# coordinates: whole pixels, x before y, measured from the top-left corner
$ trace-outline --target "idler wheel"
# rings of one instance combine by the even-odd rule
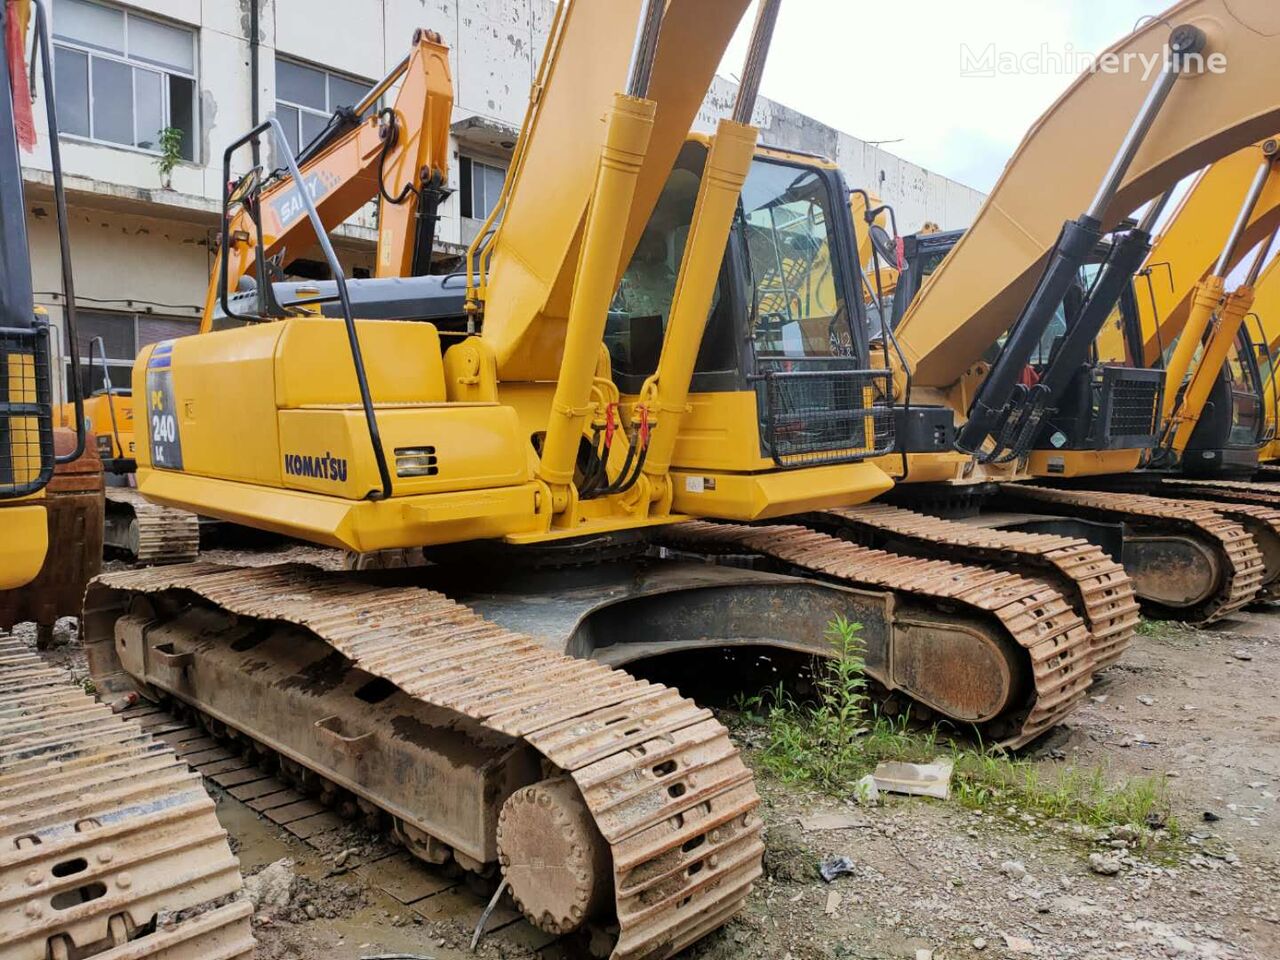
[[[612,892],[612,874],[608,847],[596,827],[576,786],[568,777],[557,777],[521,789],[509,796],[500,813],[497,830],[499,861],[515,902],[530,922],[544,931],[559,935],[571,933],[608,905]]]

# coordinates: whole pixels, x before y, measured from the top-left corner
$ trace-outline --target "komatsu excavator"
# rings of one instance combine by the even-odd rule
[[[1090,350],[1098,331],[1145,256],[1161,199],[1181,178],[1273,132],[1280,104],[1260,78],[1278,40],[1270,5],[1182,2],[1110,49],[1109,53],[1165,64],[1151,80],[1136,72],[1091,72],[1079,78],[1029,132],[970,230],[947,252],[893,331],[887,355],[899,404],[898,452],[881,463],[899,460],[893,502],[926,515],[872,505],[818,516],[817,525],[867,543],[934,556],[975,556],[975,546],[1019,564],[1044,563],[1051,550],[1018,533],[1063,533],[1104,546],[1124,563],[1151,613],[1202,622],[1220,617],[1252,600],[1266,575],[1261,551],[1246,528],[1211,509],[1124,493],[1083,492],[1009,481],[1042,478],[1053,482],[1127,473],[1157,441],[1160,371],[1090,362]],[[930,522],[932,513],[973,512],[999,490],[1002,514],[987,510],[945,529]],[[1217,52],[1242,69],[1216,72],[1196,66]],[[1121,227],[1098,265],[1090,266],[1103,236]],[[1073,209],[1086,211],[1063,227],[1061,216]],[[1123,221],[1146,205],[1142,222]],[[1088,129],[1088,147],[1082,149],[1077,137]]]
[[[741,525],[864,502],[891,487],[873,460],[893,445],[886,371],[871,362],[848,190],[833,163],[759,147],[748,121],[778,4],[762,3],[735,112],[708,138],[687,133],[747,0],[579,0],[559,6],[502,197],[459,276],[428,276],[434,216],[444,186],[451,90],[445,49],[430,32],[350,116],[294,158],[271,120],[237,141],[224,156],[226,217],[201,335],[147,347],[134,368],[133,396],[146,399],[137,445],[139,491],[149,500],[366,554],[425,549],[428,564],[409,571],[336,575],[295,567],[238,570],[203,563],[105,575],[86,594],[85,641],[99,688],[180,699],[215,731],[251,740],[324,797],[351,795],[381,815],[416,856],[501,875],[530,921],[553,933],[613,928],[616,958],[671,956],[736,911],[761,867],[754,785],[721,725],[675,691],[620,672],[674,653],[761,648],[831,656],[823,628],[838,614],[863,624],[869,674],[886,688],[1013,746],[1039,736],[1083,698],[1096,666],[1092,633],[1052,583],[1010,572],[870,550],[794,524]],[[376,278],[346,281],[325,232],[375,195],[380,205]],[[284,246],[319,245],[333,279],[295,283],[277,278]],[[233,179],[232,160],[266,133],[280,174],[257,163]],[[377,99],[399,82],[394,106],[378,111]]]
[[[64,289],[65,322],[74,362],[76,315],[46,16],[40,0],[8,0],[0,5],[0,954],[8,960],[98,957],[249,960],[255,948],[250,930],[251,903],[237,898],[242,876],[201,780],[164,744],[155,741],[74,684],[69,672],[45,664],[25,643],[4,633],[16,620],[39,619],[42,642],[53,617],[77,613],[87,578],[97,572],[101,561],[102,475],[93,439],[77,416],[72,430],[56,430],[53,421],[49,320],[34,307],[19,145],[34,147],[35,131],[24,63],[29,25],[34,21],[34,60],[41,65]]]

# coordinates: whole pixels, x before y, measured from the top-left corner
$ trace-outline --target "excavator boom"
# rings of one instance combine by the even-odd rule
[[[1121,155],[1130,126],[1155,81],[1134,82],[1138,64],[1149,64],[1156,75],[1173,27],[1190,26],[1203,32],[1206,43],[1194,71],[1184,70],[1139,146],[1109,202],[1096,213],[1103,232],[1111,230],[1125,216],[1199,168],[1280,128],[1280,104],[1274,94],[1280,17],[1274,5],[1260,0],[1185,0],[1107,50],[1111,62],[1131,65],[1129,70],[1087,72],[1077,79],[1029,131],[969,230],[911,306],[899,325],[898,338],[917,385],[944,388],[953,384],[1010,325],[1034,289],[1062,225],[1063,212],[1087,210],[1111,164]],[[1054,204],[1044,203],[1044,185],[1052,180]]]
[[[633,34],[622,25],[637,22],[641,0],[622,0],[606,5],[575,3],[565,5],[557,49],[549,49],[541,78],[531,92],[532,101],[496,215],[502,217],[491,242],[484,245],[478,296],[483,304],[485,332],[503,379],[549,379],[558,376],[564,326],[577,273],[583,228],[594,187],[602,118],[609,108],[613,91],[625,89],[632,60]],[[616,284],[637,243],[696,116],[723,51],[749,4],[748,0],[671,0],[666,7],[646,94],[657,105],[644,157],[636,170],[633,196],[612,281]],[[542,185],[556,183],[556,202],[547,204]]]
[[[453,95],[447,49],[436,34],[421,29],[414,34],[410,53],[349,112],[337,112],[326,131],[299,156],[298,163],[307,190],[327,230],[339,225],[375,197],[379,204],[379,230],[376,269],[377,276],[404,276],[426,273],[435,221],[434,205],[443,197],[447,179],[448,141]],[[256,275],[260,283],[272,279],[261,270],[258,257],[272,259],[290,247],[298,255],[317,242],[300,190],[286,170],[272,173],[254,196],[256,211],[242,203],[227,224],[228,249],[219,251],[206,296],[201,332],[212,330],[224,290],[234,293],[245,275]],[[400,83],[393,106],[374,112],[377,102],[396,82]],[[254,167],[245,177],[263,179],[263,170]]]

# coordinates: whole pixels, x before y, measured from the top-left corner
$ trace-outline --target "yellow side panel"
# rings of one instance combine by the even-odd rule
[[[690,409],[680,421],[680,431],[672,462],[676,469],[698,469],[706,471],[751,471],[776,469],[773,461],[761,454],[759,436],[759,417],[755,393],[739,391],[718,393],[696,393],[690,395]]]
[[[891,453],[870,461],[899,482],[914,483],[933,483],[965,480],[966,468],[973,464],[972,457],[956,452],[940,452],[936,453],[908,453],[907,458],[907,467],[905,479],[903,475],[903,461],[900,453]]]
[[[274,377],[276,347],[286,323],[269,323],[173,340],[171,373],[178,434],[181,443],[184,472],[276,486],[281,485],[282,472],[277,434]],[[133,370],[133,391],[136,398],[146,398],[149,411],[154,410],[159,398],[147,394],[147,367],[155,346],[147,346],[139,356]],[[141,417],[137,423],[137,458],[139,467],[151,466],[150,417]]]
[[[443,404],[436,406],[378,408],[377,420],[396,497],[521,484],[531,479],[515,411],[508,407],[496,405]],[[285,487],[357,500],[381,486],[362,408],[283,410],[278,414]]]
[[[100,445],[105,437],[111,439],[113,455],[133,456],[135,452],[135,432],[132,396],[103,394],[85,399],[84,406],[88,429],[98,437]],[[118,434],[121,450],[115,450],[115,439]]]
[[[816,510],[858,505],[869,501],[890,489],[893,483],[890,477],[871,462],[856,463],[751,474],[702,474],[679,470],[672,470],[674,492],[673,511],[691,516],[743,521],[771,519]]]
[[[48,548],[47,518],[44,506],[35,503],[0,507],[0,525],[5,533],[0,538],[0,590],[8,590],[22,587],[34,580],[42,568]]]
[[[307,492],[267,488],[174,472],[139,468],[139,489],[148,499],[263,530],[272,531],[327,546],[361,552],[455,542],[531,532],[543,525],[536,514],[537,484],[392,499],[387,501],[352,501]]]
[[[344,323],[338,319],[294,318],[282,323],[276,358],[276,402],[281,410],[318,404],[356,404],[361,401]],[[372,399],[376,403],[434,403],[446,400],[439,336],[434,325],[428,323],[387,321],[357,321],[356,326]]]
[[[1137,450],[1088,451],[1060,451],[1038,450],[1032,452],[1028,464],[1028,472],[1035,477],[1085,477],[1127,473],[1137,469],[1142,453]]]

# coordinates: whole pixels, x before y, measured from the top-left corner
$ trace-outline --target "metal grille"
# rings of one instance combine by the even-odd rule
[[[1102,378],[1099,410],[1105,448],[1139,448],[1153,444],[1158,426],[1158,412],[1163,376],[1163,371],[1117,367],[1106,367]]]
[[[32,328],[0,328],[0,499],[10,499],[36,493],[50,481],[54,467],[50,367],[49,332],[47,322],[38,320]]]
[[[887,372],[846,367],[847,361],[825,358],[807,361],[762,361],[757,377],[761,401],[761,423],[766,452],[779,467],[805,467],[857,461],[892,451],[895,443],[893,409],[887,398],[889,382]]]

